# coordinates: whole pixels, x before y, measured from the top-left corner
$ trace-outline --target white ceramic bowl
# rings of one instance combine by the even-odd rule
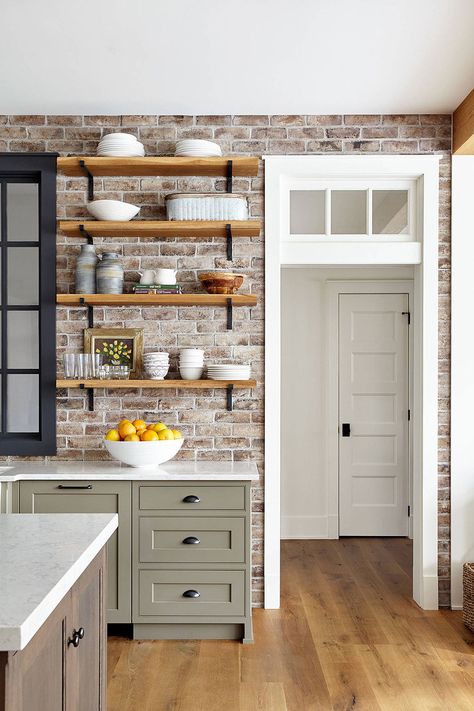
[[[145,378],[152,380],[163,380],[166,376],[169,370],[169,365],[164,366],[145,366],[144,370]]]
[[[187,355],[199,355],[204,356],[204,350],[200,349],[189,348],[185,348],[180,350],[180,356]]]
[[[187,380],[196,380],[200,379],[203,373],[203,367],[180,367],[180,374],[182,379]]]
[[[180,365],[198,366],[203,365],[204,359],[199,357],[193,358],[184,358],[182,357],[179,359]]]
[[[87,211],[95,218],[98,220],[111,221],[128,221],[138,214],[140,207],[125,202],[113,200],[98,200],[87,203]]]
[[[142,468],[155,468],[161,464],[171,460],[177,453],[183,445],[184,438],[174,440],[168,440],[145,442],[119,442],[104,440],[105,447],[112,457],[123,463],[133,467]]]
[[[132,134],[122,132],[113,133],[105,134],[100,141],[101,143],[105,141],[107,142],[111,141],[115,142],[116,141],[137,141],[137,138]]]

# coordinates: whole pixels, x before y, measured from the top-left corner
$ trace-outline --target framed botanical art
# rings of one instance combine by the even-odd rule
[[[88,328],[84,330],[84,352],[89,353],[103,355],[105,365],[130,365],[130,378],[139,378],[141,372],[142,364],[144,329],[105,328]]]

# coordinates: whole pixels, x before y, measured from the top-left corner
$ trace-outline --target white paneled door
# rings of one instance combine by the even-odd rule
[[[339,294],[339,533],[343,536],[408,536],[409,447],[409,372],[408,323],[409,299],[407,294]]]

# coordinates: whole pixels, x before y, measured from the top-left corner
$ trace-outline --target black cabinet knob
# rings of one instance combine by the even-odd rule
[[[190,598],[198,598],[200,597],[200,593],[198,591],[194,590],[188,590],[184,592],[183,593],[183,597]]]
[[[200,502],[200,498],[198,496],[194,495],[188,495],[184,497],[182,501],[185,503],[198,503]]]
[[[351,427],[350,423],[343,423],[342,426],[342,437],[350,437],[351,435]]]
[[[188,536],[190,537],[186,537],[183,541],[183,544],[187,544],[188,545],[192,544],[197,545],[195,544],[200,544],[200,539],[194,536]]]
[[[84,638],[85,634],[85,630],[82,626],[77,630],[73,630],[72,636],[68,639],[68,643],[67,641],[68,646],[72,644],[76,649],[79,645],[81,640]]]

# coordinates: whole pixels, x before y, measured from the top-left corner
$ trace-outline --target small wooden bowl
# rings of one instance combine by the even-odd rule
[[[210,294],[235,294],[242,285],[245,275],[236,273],[221,271],[223,272],[208,272],[199,274],[199,278],[206,292]]]

